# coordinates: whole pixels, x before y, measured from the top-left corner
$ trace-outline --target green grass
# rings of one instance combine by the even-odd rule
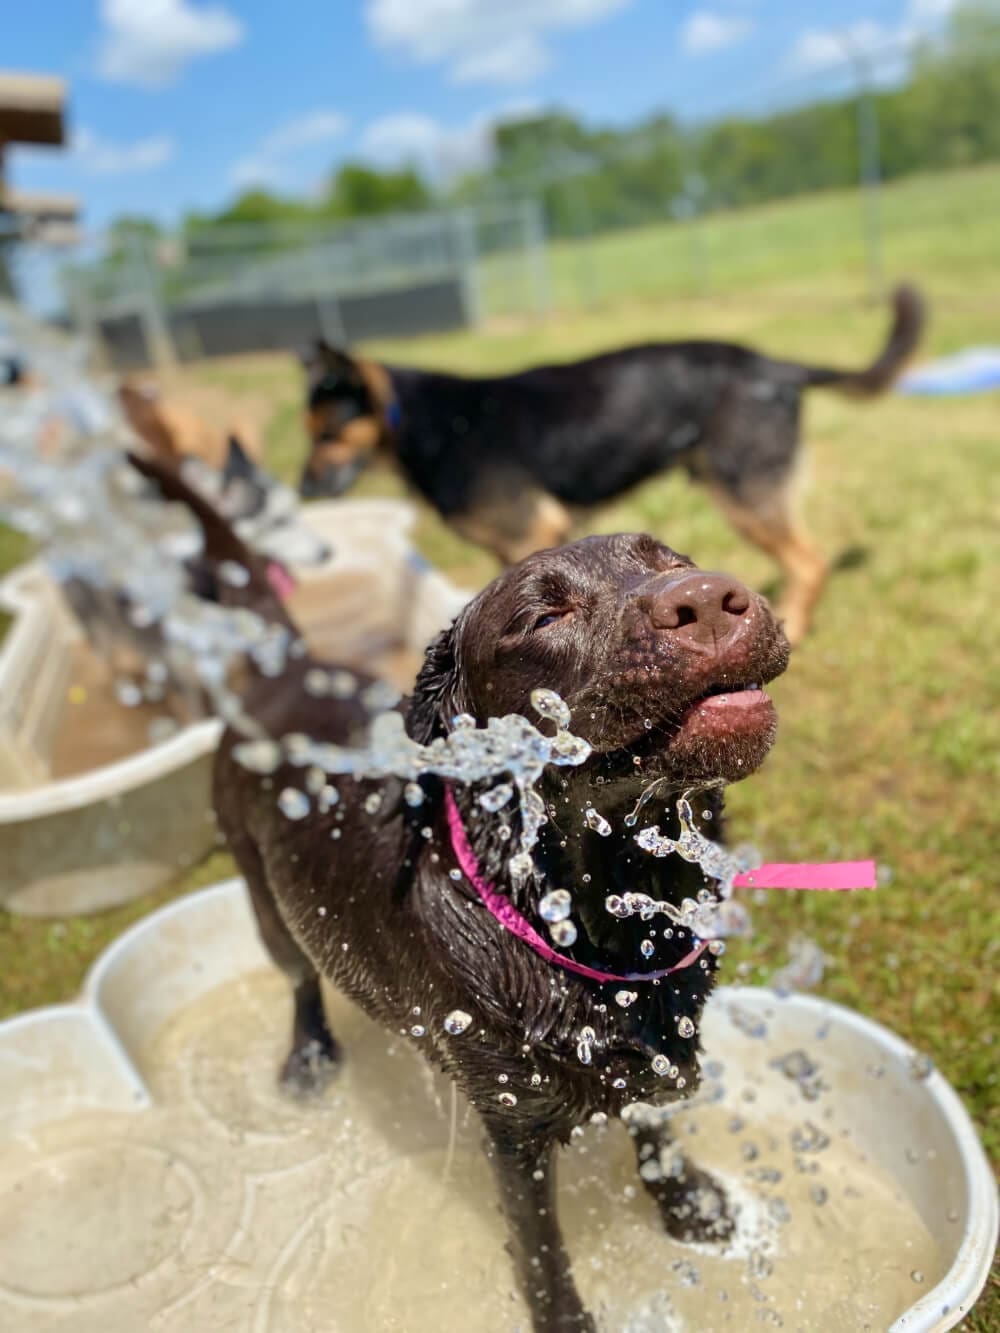
[[[817,628],[774,691],[782,719],[778,745],[760,774],[730,794],[733,835],[753,840],[771,859],[877,858],[892,876],[876,893],[855,898],[775,896],[754,909],[755,938],[726,963],[730,978],[741,960],[761,982],[785,959],[789,935],[803,929],[832,957],[821,993],[865,1011],[928,1052],[961,1094],[995,1159],[1000,1155],[996,1036],[1000,934],[995,813],[1000,747],[1000,617],[996,615],[997,517],[995,482],[1000,410],[996,395],[933,402],[892,397],[861,405],[818,391],[808,401],[805,435],[811,485],[803,505],[810,527],[826,551],[843,558],[820,609]],[[851,228],[857,199],[834,194],[711,221],[712,276],[727,275],[716,297],[695,297],[674,286],[681,238],[669,227],[600,239],[584,255],[560,245],[552,258],[556,286],[567,309],[550,320],[368,349],[387,358],[469,370],[505,369],[540,359],[563,359],[632,340],[722,334],[805,359],[856,364],[869,356],[884,334],[885,312],[864,305],[862,258]],[[940,353],[978,340],[1000,341],[1000,169],[981,170],[899,185],[885,192],[888,269],[921,282],[932,303],[928,350]],[[157,896],[105,916],[54,924],[0,917],[0,1013],[72,995],[88,962],[125,924],[158,901],[227,872],[221,853],[194,877]],[[669,476],[590,516],[582,530],[649,529],[710,567],[726,567],[763,587],[775,577],[768,561],[735,537],[705,496],[679,476]],[[290,360],[251,358],[194,370],[239,394],[266,381],[273,403],[267,446],[273,466],[293,478],[302,462],[298,370]],[[494,565],[424,512],[418,540],[429,557],[470,585],[486,580]],[[573,311],[574,264],[598,262],[604,305]],[[1000,1291],[994,1286],[963,1326],[978,1333],[1000,1330]],[[398,480],[375,472],[363,480],[367,493],[399,492]]]

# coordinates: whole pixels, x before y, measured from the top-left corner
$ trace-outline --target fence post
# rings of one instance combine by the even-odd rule
[[[158,280],[147,248],[139,234],[132,234],[129,239],[133,275],[139,302],[139,317],[147,350],[152,364],[156,369],[169,369],[176,365],[177,357],[162,304]]]
[[[547,238],[543,208],[537,198],[525,198],[521,203],[522,231],[527,253],[536,314],[544,318],[552,309],[552,291]]]
[[[452,214],[457,253],[461,272],[463,300],[467,322],[472,327],[479,327],[483,319],[483,314],[475,215],[470,208],[464,208]]]
[[[858,120],[860,175],[864,215],[865,241],[869,292],[872,302],[881,302],[884,294],[884,274],[883,270],[880,183],[880,136],[877,106],[871,84],[866,82],[860,90],[858,105]]]
[[[307,257],[307,268],[313,274],[315,285],[315,300],[318,322],[322,339],[333,347],[344,347],[347,343],[347,335],[339,299],[334,288],[325,289],[326,269],[323,263],[321,243],[314,243]]]

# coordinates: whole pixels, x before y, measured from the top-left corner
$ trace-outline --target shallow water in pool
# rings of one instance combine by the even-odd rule
[[[450,1087],[429,1071],[408,1040],[388,1037],[340,999],[330,997],[331,1021],[349,1056],[337,1080],[318,1103],[295,1103],[275,1088],[291,1010],[283,979],[264,971],[218,988],[182,1010],[160,1034],[143,1067],[157,1106],[134,1114],[84,1113],[6,1143],[0,1153],[0,1327],[36,1333],[237,1330],[249,1333],[453,1333],[528,1330],[525,1308],[516,1294],[490,1176],[471,1111],[458,1105],[456,1141],[449,1168]],[[944,1258],[910,1204],[859,1147],[860,1127],[842,1124],[829,1094],[809,1101],[772,1061],[780,1052],[733,1029],[725,1051],[708,1053],[709,1082],[725,1087],[721,1101],[682,1110],[674,1125],[689,1155],[723,1179],[739,1215],[736,1241],[725,1253],[680,1245],[665,1238],[636,1172],[630,1142],[621,1125],[589,1126],[561,1156],[560,1214],[581,1290],[603,1333],[736,1330],[775,1326],[807,1333],[884,1329],[943,1274]]]

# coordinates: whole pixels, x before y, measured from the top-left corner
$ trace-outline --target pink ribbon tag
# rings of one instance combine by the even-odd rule
[[[735,888],[834,891],[872,890],[877,887],[876,866],[872,859],[851,862],[817,863],[769,863],[735,877],[733,884]]]
[[[274,593],[283,601],[287,600],[296,587],[296,581],[284,566],[272,560],[267,567],[267,578]]]

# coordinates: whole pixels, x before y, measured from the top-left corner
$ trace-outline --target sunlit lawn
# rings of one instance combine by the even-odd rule
[[[842,563],[821,606],[816,630],[774,690],[783,722],[778,746],[759,776],[731,792],[732,833],[756,843],[772,859],[878,858],[888,881],[874,894],[856,897],[776,897],[754,908],[755,938],[738,953],[760,981],[785,960],[791,934],[807,931],[831,957],[821,993],[874,1015],[931,1055],[962,1094],[995,1156],[1000,1152],[997,1088],[997,966],[1000,941],[996,819],[1000,751],[1000,628],[996,594],[1000,395],[930,402],[893,396],[863,405],[817,391],[808,403],[808,521],[820,543]],[[713,294],[692,297],[675,278],[687,239],[666,227],[596,241],[589,256],[562,245],[553,256],[555,285],[566,311],[549,321],[367,349],[387,358],[466,370],[494,370],[652,337],[723,335],[804,359],[858,364],[874,351],[885,331],[885,312],[865,306],[854,196],[813,198],[708,223]],[[924,284],[932,304],[931,352],[1000,338],[1000,171],[993,169],[906,183],[886,192],[887,268]],[[92,956],[127,922],[153,905],[149,899],[102,917],[47,923],[0,916],[0,1011],[70,996]],[[649,529],[707,565],[728,568],[765,587],[775,574],[765,559],[740,541],[688,481],[675,475],[650,483],[620,503],[592,514],[583,530]],[[233,391],[266,385],[274,401],[268,436],[271,462],[284,476],[296,476],[302,458],[298,371],[290,360],[250,358],[191,370]],[[493,564],[424,513],[418,537],[426,555],[472,587],[490,576]],[[572,312],[580,263],[596,262],[602,305]],[[996,1288],[964,1326],[982,1333],[1000,1328]],[[229,859],[220,852],[192,878],[156,899],[226,874]],[[399,483],[385,474],[366,477],[362,492],[399,492]]]

